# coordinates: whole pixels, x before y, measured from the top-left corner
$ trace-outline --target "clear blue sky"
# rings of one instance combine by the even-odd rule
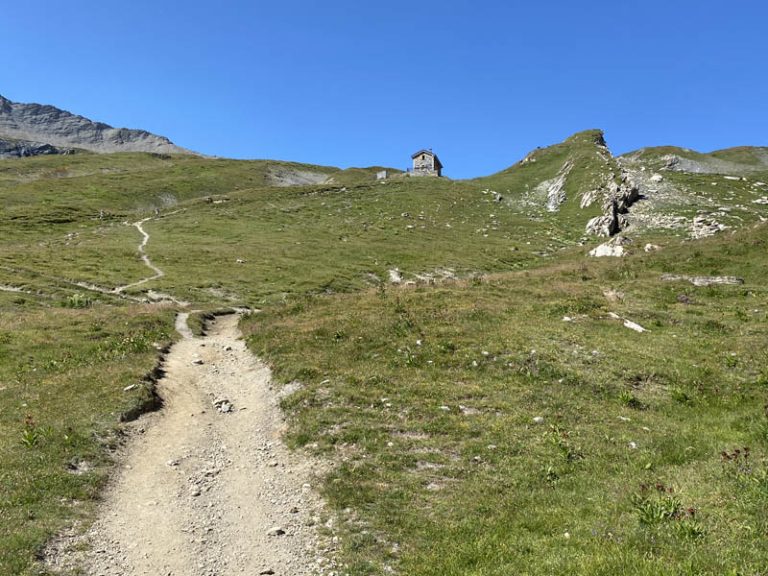
[[[460,178],[489,174],[512,164],[535,146],[552,144],[583,128],[604,128],[609,145],[617,153],[648,145],[675,144],[705,151],[737,145],[768,145],[768,4],[763,0],[650,0],[428,1],[194,0],[36,0],[32,2],[4,2],[0,14],[0,36],[3,46],[0,93],[14,101],[49,103],[112,125],[146,129],[170,137],[175,143],[208,154],[240,158],[274,158],[340,166],[388,165],[404,169],[412,151],[430,146],[441,156],[448,176]]]

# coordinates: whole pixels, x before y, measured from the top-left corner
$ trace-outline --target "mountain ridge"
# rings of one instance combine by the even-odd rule
[[[142,152],[182,154],[193,154],[193,152],[176,145],[168,138],[140,129],[117,128],[102,122],[97,122],[51,105],[32,103],[16,103],[0,95],[0,157],[13,157],[57,153],[70,153],[78,149],[98,153],[127,152]]]

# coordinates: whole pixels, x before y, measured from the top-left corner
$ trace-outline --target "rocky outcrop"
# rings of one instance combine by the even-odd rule
[[[26,144],[15,148],[19,153],[6,152],[7,156],[29,155],[20,152],[55,153],[60,150],[83,149],[99,153],[122,152],[189,153],[191,152],[173,144],[169,139],[145,131],[114,127],[87,119],[49,105],[14,103],[0,95],[0,140],[7,142],[21,141]],[[13,146],[6,145],[5,148],[10,150]]]
[[[623,172],[618,182],[611,176],[605,186],[605,200],[603,204],[603,214],[589,220],[586,226],[586,233],[594,235],[608,237],[614,236],[627,227],[628,223],[626,216],[631,205],[635,203],[640,197],[639,190],[635,183],[631,180],[626,173]]]
[[[0,159],[5,158],[16,158],[41,155],[60,154],[69,154],[75,151],[69,148],[58,148],[47,143],[18,140],[10,140],[0,139]]]
[[[695,239],[705,238],[716,234],[729,228],[728,226],[719,222],[712,217],[712,215],[700,215],[693,218],[690,235]]]
[[[543,182],[536,188],[546,193],[546,204],[548,212],[554,212],[558,211],[560,206],[566,199],[565,186],[568,176],[573,168],[573,163],[569,160],[564,163],[555,178]]]

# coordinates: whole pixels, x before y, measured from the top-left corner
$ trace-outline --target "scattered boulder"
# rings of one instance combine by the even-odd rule
[[[648,330],[636,323],[627,319],[623,318],[617,314],[613,313],[614,312],[609,312],[609,317],[618,320],[623,321],[623,325],[628,328],[640,333],[647,332]]]
[[[710,216],[701,215],[694,217],[692,225],[691,234],[692,238],[697,239],[708,237],[727,229],[729,227],[717,221]]]
[[[391,283],[396,284],[400,284],[402,281],[402,275],[398,268],[394,268],[389,270],[389,279]]]
[[[589,256],[594,257],[623,257],[626,253],[625,246],[631,243],[630,239],[622,236],[618,236],[602,244],[593,249],[589,252]]]
[[[625,250],[623,246],[619,245],[612,245],[608,243],[600,245],[589,252],[589,255],[593,257],[623,257],[625,254]]]

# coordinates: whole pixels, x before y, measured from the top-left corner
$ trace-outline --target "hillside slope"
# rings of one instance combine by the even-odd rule
[[[720,174],[672,171],[656,153],[614,158],[595,130],[532,153],[527,159],[492,177],[466,181],[398,176],[379,183],[374,168],[349,170],[276,161],[243,161],[145,153],[56,155],[0,161],[0,540],[0,574],[37,575],[51,537],[89,524],[123,433],[119,418],[158,405],[151,367],[174,334],[174,311],[259,309],[241,324],[248,346],[274,367],[276,389],[285,384],[286,437],[300,454],[319,454],[328,461],[314,481],[329,504],[319,523],[326,528],[344,573],[426,576],[556,574],[655,576],[757,574],[768,564],[768,447],[766,343],[768,209],[763,172]],[[589,258],[589,250],[604,240],[584,232],[621,190],[637,189],[638,198],[620,215],[624,258]],[[735,150],[719,158],[745,165],[759,152]],[[710,236],[693,234],[715,212],[721,225]],[[202,331],[202,318],[193,316],[192,328]]]
[[[590,130],[573,135],[561,143],[534,150],[513,166],[491,176],[470,181],[486,187],[498,200],[526,213],[531,219],[554,220],[573,229],[582,228],[584,234],[608,237],[641,233],[682,234],[695,238],[713,234],[767,217],[765,209],[768,177],[768,148],[744,147],[703,154],[675,147],[648,148],[616,157],[608,149],[602,131]]]

